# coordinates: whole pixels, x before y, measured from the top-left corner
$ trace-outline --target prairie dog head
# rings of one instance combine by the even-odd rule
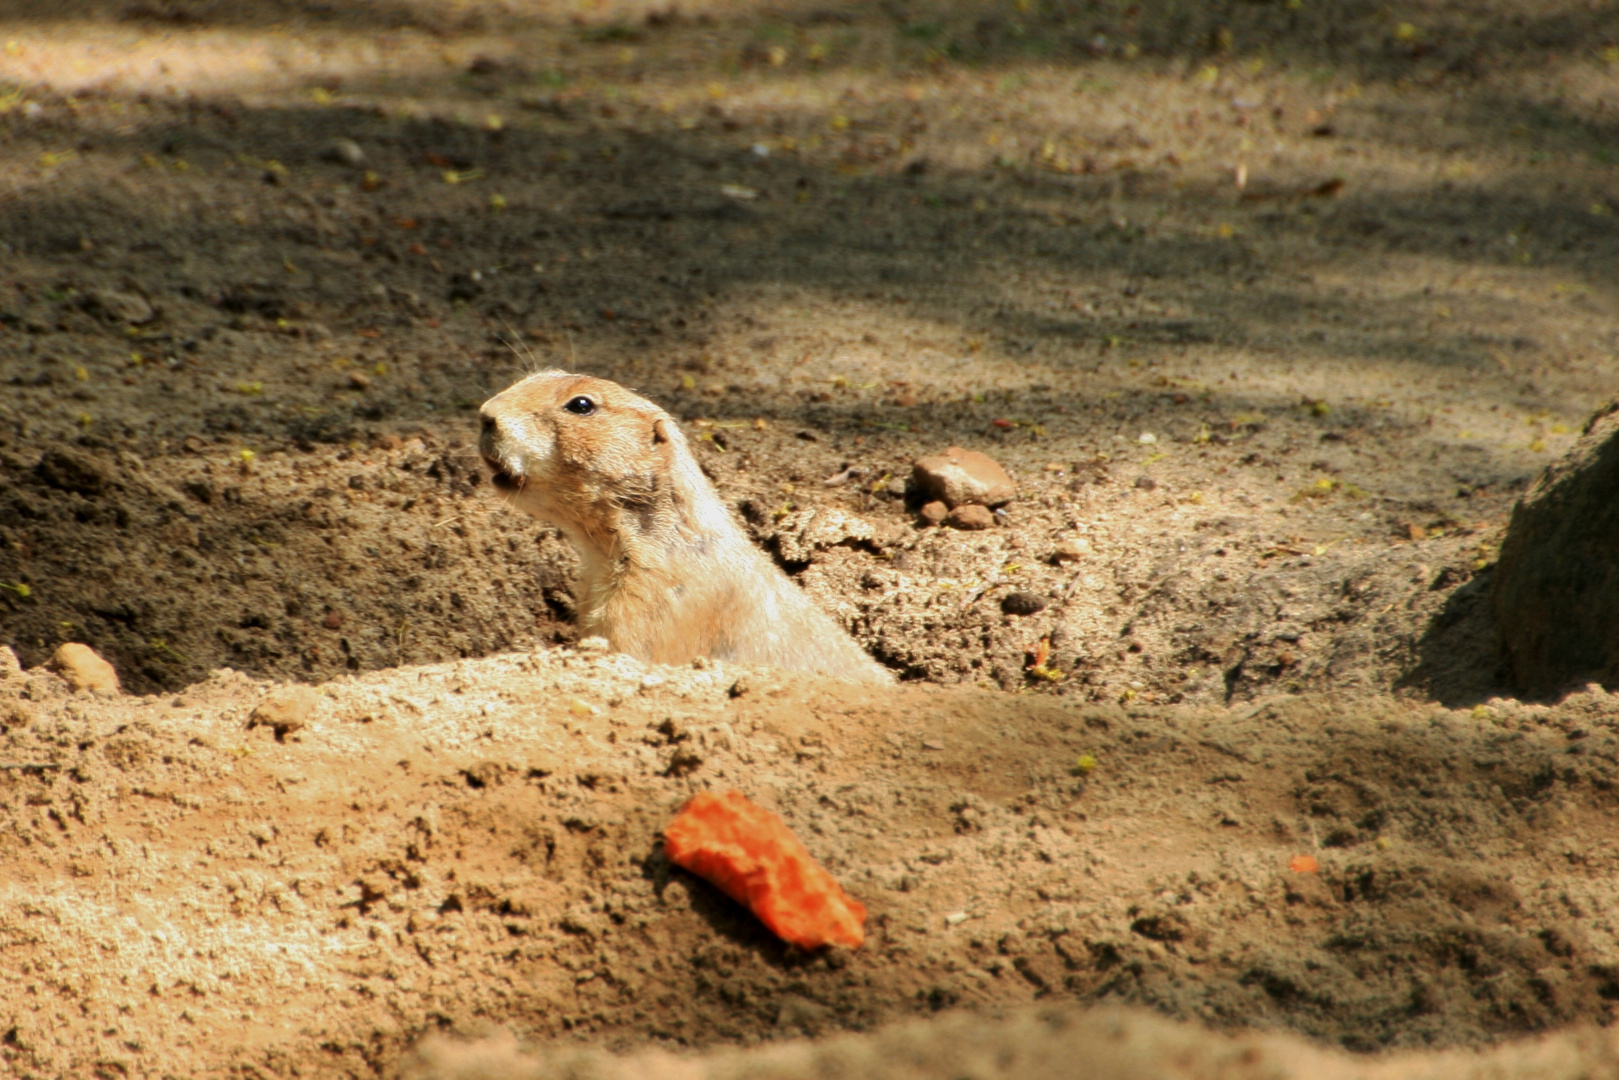
[[[557,371],[543,371],[522,380],[485,402],[481,410],[480,453],[493,471],[493,483],[509,503],[531,515],[562,527],[573,538],[603,545],[627,523],[649,533],[658,524],[659,510],[667,517],[669,504],[692,482],[688,469],[702,483],[677,424],[664,410],[612,381]]]

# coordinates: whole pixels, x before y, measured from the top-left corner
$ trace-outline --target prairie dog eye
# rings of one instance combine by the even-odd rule
[[[563,406],[566,411],[581,416],[590,416],[598,409],[596,403],[588,397],[581,395],[572,398]]]

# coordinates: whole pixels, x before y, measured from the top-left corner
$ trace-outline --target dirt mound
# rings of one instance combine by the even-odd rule
[[[525,1039],[693,1047],[860,1029],[952,1006],[997,1007],[1044,1001],[1134,1002],[1207,1023],[1293,1030],[1358,1049],[1482,1043],[1611,1015],[1619,950],[1597,868],[1612,856],[1619,704],[1586,694],[1553,709],[1503,704],[1469,713],[1383,701],[1288,698],[1234,710],[1104,706],[956,689],[871,690],[727,670],[648,670],[622,658],[542,652],[350,677],[322,686],[290,725],[259,722],[289,707],[280,688],[225,671],[177,697],[101,699],[39,669],[8,678],[0,786],[0,916],[7,1060],[22,1073],[258,1070],[269,1075],[389,1071],[423,1034],[509,1027]],[[733,903],[663,860],[657,832],[693,789],[737,787],[780,814],[870,913],[867,947],[807,956],[785,948]],[[1288,869],[1300,853],[1318,859],[1318,874]]]
[[[1548,696],[1590,680],[1619,687],[1619,401],[1592,417],[1578,445],[1543,475],[1515,507],[1495,571],[1490,600],[1512,685],[1531,695]]]
[[[1081,1061],[1086,1080],[1581,1080],[1607,1074],[1619,1049],[1611,1033],[1581,1031],[1483,1053],[1403,1054],[1376,1061],[1325,1051],[1296,1039],[1271,1036],[1222,1037],[1136,1011],[1105,1007],[1087,1012],[1049,1007],[1019,1011],[1005,1020],[956,1014],[929,1021],[897,1024],[872,1036],[843,1036],[817,1043],[797,1042],[755,1051],[721,1051],[697,1057],[652,1052],[617,1058],[599,1051],[521,1048],[512,1037],[466,1042],[431,1036],[404,1071],[405,1080],[548,1080],[587,1076],[604,1080],[754,1080],[957,1080],[1067,1080]]]
[[[85,639],[114,661],[131,690],[181,689],[220,666],[310,680],[415,661],[476,655],[570,636],[572,549],[483,500],[483,472],[472,450],[425,435],[309,454],[276,450],[244,456],[192,437],[183,453],[154,462],[98,443],[53,445],[33,466],[0,452],[0,505],[6,506],[12,578],[26,582],[29,596],[8,592],[4,622],[25,658],[37,663],[56,639]]]

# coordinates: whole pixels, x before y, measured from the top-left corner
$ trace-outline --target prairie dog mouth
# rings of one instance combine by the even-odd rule
[[[525,477],[511,472],[501,463],[485,455],[483,460],[492,472],[491,482],[495,487],[504,491],[515,492],[522,489],[526,481]]]

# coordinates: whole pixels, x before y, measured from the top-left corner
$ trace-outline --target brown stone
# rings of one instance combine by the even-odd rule
[[[952,446],[942,453],[928,455],[916,460],[913,465],[912,483],[924,500],[940,500],[952,508],[967,504],[978,504],[995,508],[1008,502],[1016,495],[1015,485],[1002,466],[985,454]]]
[[[995,518],[992,512],[983,505],[973,504],[963,504],[951,510],[945,520],[946,524],[958,529],[971,530],[979,530],[991,528],[995,525]]]
[[[277,741],[284,741],[287,735],[307,727],[313,720],[318,710],[321,696],[314,688],[306,686],[294,686],[273,694],[258,705],[251,714],[248,724],[249,728],[264,726],[273,729]]]
[[[949,514],[949,508],[944,502],[935,500],[924,504],[919,511],[919,517],[923,523],[932,526],[941,525]]]
[[[1082,538],[1070,538],[1058,542],[1054,547],[1052,557],[1053,561],[1059,563],[1079,560],[1091,553],[1091,546],[1089,540]]]
[[[1611,689],[1619,688],[1619,399],[1594,415],[1577,444],[1534,483],[1514,508],[1492,581],[1490,600],[1507,673],[1516,690],[1540,698],[1594,681]]]
[[[1050,604],[1046,598],[1034,593],[1022,591],[1015,591],[1006,595],[1001,602],[1001,610],[1006,614],[1018,616],[1026,616],[1035,614],[1045,609]]]
[[[88,646],[80,643],[63,643],[45,665],[66,680],[74,691],[88,691],[98,696],[115,697],[121,693],[118,675],[114,667]]]

